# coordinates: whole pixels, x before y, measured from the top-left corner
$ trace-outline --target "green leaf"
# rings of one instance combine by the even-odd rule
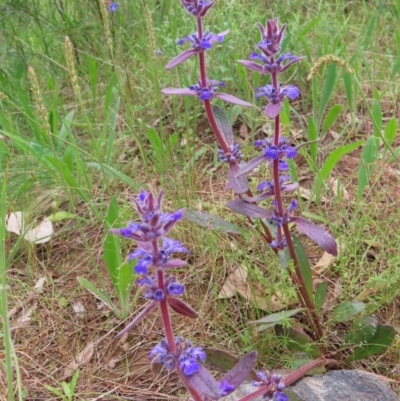
[[[136,276],[133,267],[137,261],[133,260],[128,263],[122,265],[119,270],[118,279],[118,292],[121,310],[121,318],[124,319],[128,317],[130,313],[129,303],[130,297],[131,292],[135,282]]]
[[[393,143],[396,138],[398,130],[398,127],[397,120],[394,116],[387,124],[385,129],[384,136],[387,146],[390,147]]]
[[[352,111],[352,95],[353,89],[352,91],[353,85],[353,75],[345,70],[344,69],[342,74],[343,78],[343,81],[346,94],[347,101],[349,110]]]
[[[343,156],[351,152],[363,144],[364,143],[363,139],[354,143],[344,146],[340,146],[330,153],[323,165],[316,179],[312,193],[318,193],[320,188],[325,182],[329,175],[333,169]]]
[[[376,137],[370,136],[367,141],[366,145],[361,153],[358,174],[358,198],[361,198],[362,195],[369,182],[370,176],[372,172],[373,164],[377,157],[377,150],[378,152]]]
[[[350,329],[352,331],[346,336],[345,341],[350,344],[358,343],[358,345],[354,348],[353,353],[348,359],[348,361],[355,361],[367,358],[370,356],[381,353],[387,350],[392,343],[397,332],[391,325],[380,325],[374,317],[368,317],[361,321],[355,321]]]
[[[119,236],[108,233],[105,238],[104,242],[104,246],[103,259],[104,260],[111,278],[113,282],[115,288],[118,292],[120,291],[119,284],[119,269],[122,264],[121,247],[120,240]],[[116,199],[115,195],[111,198],[108,210],[105,220],[106,224],[106,229],[107,231],[115,225],[119,223],[119,211],[117,199]]]
[[[158,161],[161,162],[163,161],[164,147],[162,142],[161,139],[156,131],[152,128],[150,128],[147,133],[147,136],[150,142],[153,151]]]
[[[307,255],[301,242],[297,237],[293,235],[292,237],[297,257],[302,276],[304,281],[307,292],[311,300],[313,299],[312,273]]]
[[[305,365],[306,365],[314,360],[309,354],[302,352],[295,352],[293,356],[293,360],[291,364],[291,369],[296,370],[300,368]],[[315,375],[322,375],[326,370],[324,365],[322,365],[308,371],[307,371],[306,375],[308,376]],[[285,392],[286,394],[286,389]]]
[[[64,220],[69,219],[73,219],[77,217],[76,215],[65,211],[59,211],[61,212],[57,212],[48,216],[48,219],[53,222],[61,221]]]
[[[353,317],[361,313],[365,308],[365,304],[362,302],[351,302],[346,300],[337,306],[333,312],[332,319],[333,322],[345,322],[349,320]]]
[[[372,109],[372,117],[374,124],[373,123],[374,135],[375,136],[377,141],[377,145],[379,145],[380,137],[381,139],[382,123],[382,113],[379,101],[375,99],[374,98]]]
[[[370,341],[374,337],[378,323],[377,318],[370,316],[363,316],[365,317],[358,318],[354,320],[347,333],[341,348],[347,347],[351,345],[362,345]]]
[[[330,110],[328,112],[325,118],[322,129],[322,135],[326,133],[333,125],[337,119],[341,111],[342,111],[343,105],[339,104],[335,104],[337,105],[332,106]]]
[[[282,321],[286,321],[293,316],[301,312],[307,310],[304,308],[298,308],[293,310],[283,311],[271,314],[258,320],[254,321],[249,321],[248,324],[253,324],[272,323],[276,324],[281,322]]]
[[[193,210],[186,209],[184,213],[184,217],[185,219],[202,227],[218,231],[229,233],[240,234],[244,234],[245,230],[217,216],[210,214]]]
[[[318,285],[314,297],[315,306],[317,314],[321,309],[323,305],[327,292],[327,282],[323,282]]]
[[[336,64],[332,63],[327,68],[324,85],[319,103],[319,109],[318,126],[319,126],[328,103],[333,91],[335,85],[336,79],[336,74],[337,68]]]
[[[104,303],[112,310],[113,310],[116,315],[119,316],[119,312],[118,311],[114,306],[108,296],[102,292],[90,282],[86,279],[82,277],[78,277],[77,279],[79,283],[89,291],[96,297]]]
[[[311,338],[307,335],[299,328],[291,328],[283,327],[282,325],[276,324],[275,329],[277,336],[284,337],[286,341],[285,345],[289,350],[304,352],[313,357],[319,358],[320,352],[317,346],[312,342]]]

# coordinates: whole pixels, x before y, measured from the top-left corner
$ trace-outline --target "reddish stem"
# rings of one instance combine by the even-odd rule
[[[331,363],[338,363],[334,360],[327,359],[323,358],[320,358],[305,365],[293,372],[288,375],[284,380],[285,386],[287,386],[295,382],[304,376],[308,372],[316,367],[325,365]],[[275,386],[274,385],[271,385],[260,388],[254,392],[240,399],[239,401],[250,401],[268,392],[273,390]]]
[[[293,261],[295,269],[295,274],[290,273],[291,279],[296,288],[296,289],[300,303],[308,308],[311,318],[311,322],[314,327],[314,336],[317,341],[323,337],[323,330],[316,310],[314,301],[308,292],[306,287],[292,239],[288,223],[283,223],[281,228],[277,228],[277,239],[279,243],[282,239],[282,229],[284,234],[290,255]],[[277,159],[273,161],[273,174],[275,194],[275,198],[279,215],[280,216],[284,216],[284,210],[279,178],[279,160]],[[279,114],[275,117],[274,136],[274,145],[278,147],[280,136],[280,116]],[[278,95],[280,90],[278,79],[278,75],[276,72],[271,74],[273,87]],[[274,57],[271,57],[271,63],[274,64]]]

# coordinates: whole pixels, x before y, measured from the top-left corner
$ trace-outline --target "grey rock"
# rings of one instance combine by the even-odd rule
[[[303,378],[293,385],[287,388],[287,395],[289,395],[291,401],[392,401],[400,401],[400,398],[392,391],[388,385],[373,375],[362,371],[352,370],[340,370],[336,371],[332,371],[322,376],[312,376]],[[223,398],[224,401],[236,401],[256,390],[249,382],[239,387],[235,392],[228,396]],[[258,397],[255,401],[264,401],[262,397]]]

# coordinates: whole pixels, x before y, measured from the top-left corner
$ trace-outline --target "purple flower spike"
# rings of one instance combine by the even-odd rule
[[[206,50],[211,49],[213,44],[217,42],[220,43],[224,40],[224,37],[231,31],[227,30],[218,34],[213,34],[207,31],[205,33],[203,37],[199,38],[197,33],[191,34],[184,38],[180,39],[177,43],[178,45],[182,45],[187,42],[190,42],[192,45],[192,49],[183,52],[170,61],[165,67],[167,70],[177,66],[185,61],[194,55]]]
[[[284,36],[284,32],[286,28],[286,24],[284,24],[279,30],[278,26],[277,19],[270,19],[272,20],[267,20],[265,28],[261,23],[258,24],[261,32],[262,39],[258,46],[263,52],[267,57],[273,56],[279,52],[281,47],[281,42]]]
[[[218,98],[224,101],[239,105],[246,107],[252,106],[253,105],[240,99],[234,96],[224,93],[217,93],[219,87],[223,87],[226,85],[224,83],[219,81],[213,80],[209,80],[206,87],[202,87],[200,80],[196,85],[191,85],[188,89],[174,88],[166,88],[162,89],[162,93],[168,95],[176,95],[180,96],[184,95],[193,96],[197,96],[201,101],[209,100],[213,98]]]
[[[181,2],[183,6],[189,14],[195,17],[203,18],[205,16],[209,9],[213,7],[214,3],[213,1],[205,0],[181,0]]]

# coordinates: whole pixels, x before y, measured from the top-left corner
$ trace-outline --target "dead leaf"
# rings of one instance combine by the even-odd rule
[[[312,197],[311,191],[306,188],[302,187],[299,187],[298,189],[302,198],[306,199],[307,200],[311,200],[309,199],[316,197],[313,195]],[[329,201],[330,200],[323,196],[321,199],[321,202],[324,203],[328,203]]]
[[[234,269],[232,273],[228,275],[218,295],[218,299],[230,298],[234,296],[238,293],[238,286],[244,286],[247,281],[248,272],[247,271],[247,267],[243,266],[242,267],[238,267]]]
[[[52,222],[47,218],[45,218],[40,224],[32,229],[28,230],[24,237],[27,241],[32,242],[36,244],[40,244],[45,243],[50,241],[53,234],[54,233],[53,228]]]
[[[336,179],[332,178],[331,177],[328,181],[330,187],[335,196],[338,197],[338,190],[339,188],[341,198],[347,200],[351,199],[350,198],[349,194],[345,187]]]
[[[77,318],[83,318],[85,313],[85,308],[82,302],[80,301],[76,301],[78,302],[73,302],[72,305],[73,311],[74,311]]]
[[[236,268],[227,278],[217,298],[230,298],[238,294],[244,298],[249,302],[258,308],[266,311],[273,312],[284,308],[287,304],[283,301],[283,297],[280,297],[280,294],[267,294],[263,291],[259,291],[254,287],[250,287],[247,279],[248,275],[247,268],[246,266],[242,266]]]
[[[21,231],[22,233],[23,231],[24,222],[23,224],[24,217],[22,211],[18,211],[14,213],[10,213],[6,218],[6,228],[7,232],[15,233],[17,235],[21,235]]]
[[[27,326],[30,320],[31,320],[31,316],[36,308],[37,307],[36,303],[34,304],[28,308],[22,308],[20,315],[14,320],[11,323],[13,329],[16,329],[21,328]]]
[[[330,130],[329,132],[333,139],[335,139],[335,140],[339,138],[340,136],[336,131]]]
[[[248,130],[248,128],[246,124],[242,124],[239,131],[239,135],[243,140],[247,142],[249,137]]]
[[[90,342],[83,351],[80,352],[67,366],[64,371],[64,373],[61,379],[61,380],[65,380],[72,376],[79,367],[88,363],[92,357],[94,353],[94,343]]]
[[[46,279],[45,277],[41,277],[36,283],[34,287],[34,289],[35,289],[39,291],[43,288],[44,283]]]
[[[29,229],[25,234],[24,231],[24,213],[18,210],[17,212],[9,214],[6,219],[6,230],[9,232],[15,233],[16,235],[20,235],[24,232],[24,239],[32,243],[38,244],[49,242],[54,232],[52,223],[50,219],[46,218],[38,225],[36,227]]]
[[[336,261],[337,257],[330,254],[325,251],[324,252],[322,256],[313,268],[314,272],[320,274],[324,273],[327,269],[331,267],[335,261]]]

